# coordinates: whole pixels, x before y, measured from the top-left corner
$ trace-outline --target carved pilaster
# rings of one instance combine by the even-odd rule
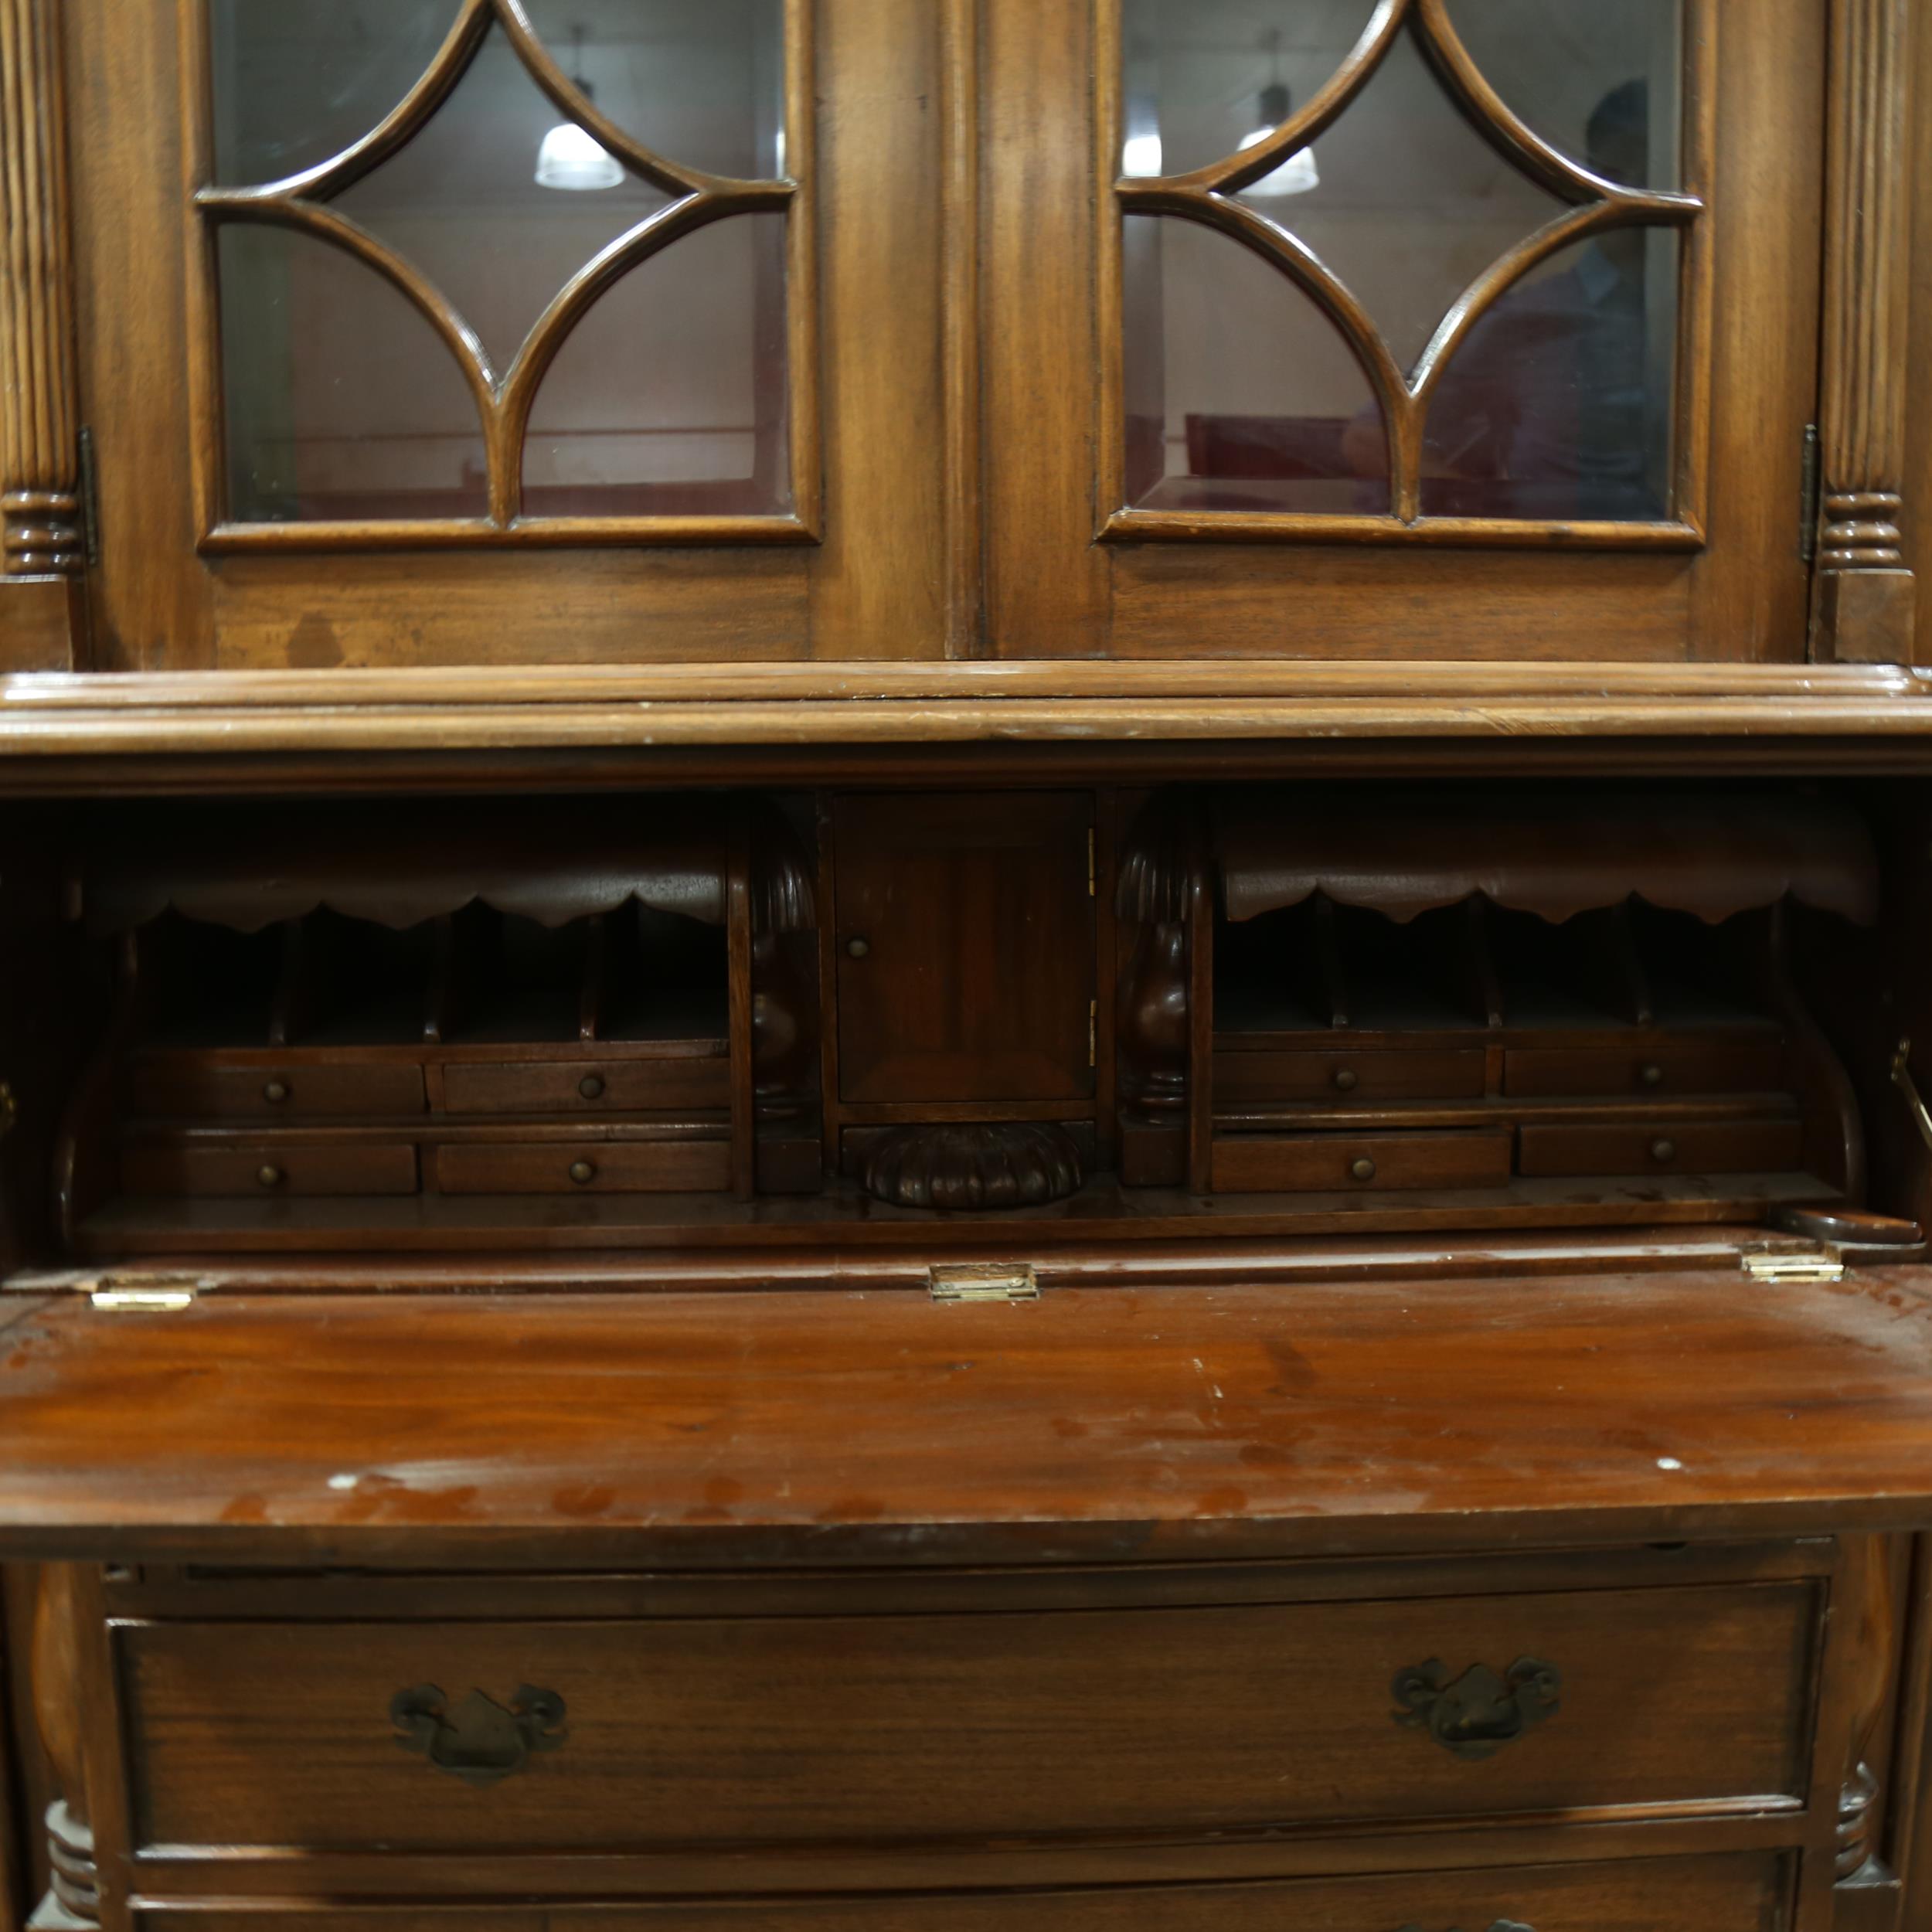
[[[1910,281],[1908,72],[1912,0],[1835,0],[1832,13],[1821,446],[1822,490],[1813,617],[1813,656],[1822,661],[1910,663],[1913,655],[1915,586],[1903,550]]]
[[[11,577],[79,574],[86,566],[81,529],[65,104],[56,0],[0,0],[0,216],[4,218],[5,257],[0,273],[0,512],[5,513],[4,574]]]
[[[29,1922],[29,1932],[98,1932],[99,1903],[94,1836],[86,1819],[79,1700],[79,1606],[76,1597],[77,1572],[71,1565],[48,1565],[43,1572],[34,1628],[32,1668],[35,1716],[55,1787],[62,1794],[46,1813],[52,1887]]]
[[[1869,1764],[1886,1709],[1893,1694],[1898,1621],[1894,1580],[1886,1540],[1880,1536],[1849,1539],[1838,1587],[1846,1617],[1852,1621],[1858,1663],[1847,1774],[1840,1799],[1835,1870],[1838,1881],[1868,1886],[1890,1878],[1879,1857],[1876,1830],[1883,1816],[1883,1784]]]

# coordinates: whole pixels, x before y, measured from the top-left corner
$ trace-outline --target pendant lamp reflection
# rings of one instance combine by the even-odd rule
[[[570,192],[596,192],[621,185],[626,178],[623,165],[582,127],[568,121],[553,126],[545,136],[539,148],[535,175],[536,184],[546,189]],[[587,101],[594,100],[594,90],[583,73],[583,28],[573,29],[575,55],[573,80]]]
[[[1250,199],[1282,198],[1308,192],[1320,186],[1319,171],[1311,148],[1304,147],[1288,156],[1280,165],[1242,192]],[[1277,75],[1261,92],[1259,104],[1260,124],[1243,138],[1240,145],[1243,151],[1270,138],[1292,114],[1292,95]],[[1279,46],[1277,37],[1274,49],[1278,71]]]

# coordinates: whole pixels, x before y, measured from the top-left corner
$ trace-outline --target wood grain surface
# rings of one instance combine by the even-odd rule
[[[1030,1306],[941,1306],[916,1293],[621,1298],[209,1296],[179,1315],[105,1315],[79,1297],[46,1299],[9,1325],[0,1346],[0,1550],[9,1553],[357,1553],[371,1560],[438,1529],[442,1556],[705,1548],[780,1563],[804,1552],[928,1560],[1025,1551],[1043,1557],[1499,1546],[1526,1539],[1906,1526],[1932,1519],[1932,1291],[1908,1267],[1822,1284],[1763,1285],[1732,1271],[1216,1288],[1052,1291]]]

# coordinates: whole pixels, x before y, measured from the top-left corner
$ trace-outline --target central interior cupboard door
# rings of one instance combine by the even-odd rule
[[[95,630],[101,668],[345,666],[917,656],[941,651],[939,138],[926,104],[942,85],[937,8],[814,0],[73,0],[69,19],[85,370],[102,515]]]
[[[985,0],[988,630],[1000,655],[1418,659],[1779,660],[1804,656],[1807,584],[1800,549],[1805,439],[1816,390],[1825,0]]]

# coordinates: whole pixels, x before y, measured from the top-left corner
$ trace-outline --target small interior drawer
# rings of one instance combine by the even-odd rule
[[[730,1105],[729,1061],[720,1055],[625,1060],[451,1064],[444,1070],[444,1105],[450,1114],[549,1114],[593,1115],[650,1110],[725,1108]]]
[[[128,1192],[141,1196],[290,1197],[413,1195],[418,1190],[417,1155],[413,1145],[305,1145],[265,1141],[207,1146],[158,1140],[125,1148],[121,1156],[122,1185]]]
[[[1498,1596],[1067,1611],[641,1618],[631,1620],[137,1623],[118,1632],[137,1845],[267,1845],[349,1851],[777,1845],[987,1844],[1087,1834],[1177,1835],[1351,1821],[1455,1820],[1623,1804],[1726,1808],[1803,1798],[1821,1590],[1813,1579]]]
[[[1795,1119],[1719,1122],[1669,1121],[1634,1124],[1526,1125],[1520,1131],[1519,1170],[1526,1177],[1691,1173],[1771,1172],[1796,1169],[1801,1162],[1801,1126]]]
[[[614,1143],[529,1142],[444,1145],[434,1150],[435,1185],[442,1193],[459,1195],[692,1192],[719,1190],[731,1185],[730,1145],[725,1139]]]
[[[1066,1892],[997,1890],[935,1895],[655,1903],[648,1907],[387,1907],[377,1914],[343,1906],[269,1910],[244,1904],[136,1914],[141,1932],[1389,1932],[1392,1927],[1528,1926],[1536,1932],[1781,1932],[1790,1922],[1791,1870],[1777,1853],[1750,1852],[1271,1882],[1122,1886]]]
[[[274,1121],[420,1115],[426,1107],[424,1079],[420,1066],[394,1060],[307,1062],[297,1059],[264,1059],[246,1064],[211,1063],[195,1056],[177,1053],[135,1054],[129,1063],[129,1100],[134,1115],[151,1118]]]
[[[1216,1192],[1375,1192],[1431,1188],[1502,1186],[1511,1179],[1512,1134],[1507,1128],[1360,1134],[1217,1135],[1213,1146],[1212,1186]]]
[[[1504,1091],[1515,1097],[1654,1095],[1770,1091],[1783,1087],[1785,1078],[1783,1048],[1775,1040],[1749,1044],[1692,1044],[1621,1048],[1519,1048],[1505,1053]]]
[[[1214,1091],[1217,1100],[1352,1100],[1480,1097],[1485,1091],[1485,1054],[1481,1049],[1437,1051],[1327,1049],[1304,1052],[1219,1050],[1214,1058]]]

